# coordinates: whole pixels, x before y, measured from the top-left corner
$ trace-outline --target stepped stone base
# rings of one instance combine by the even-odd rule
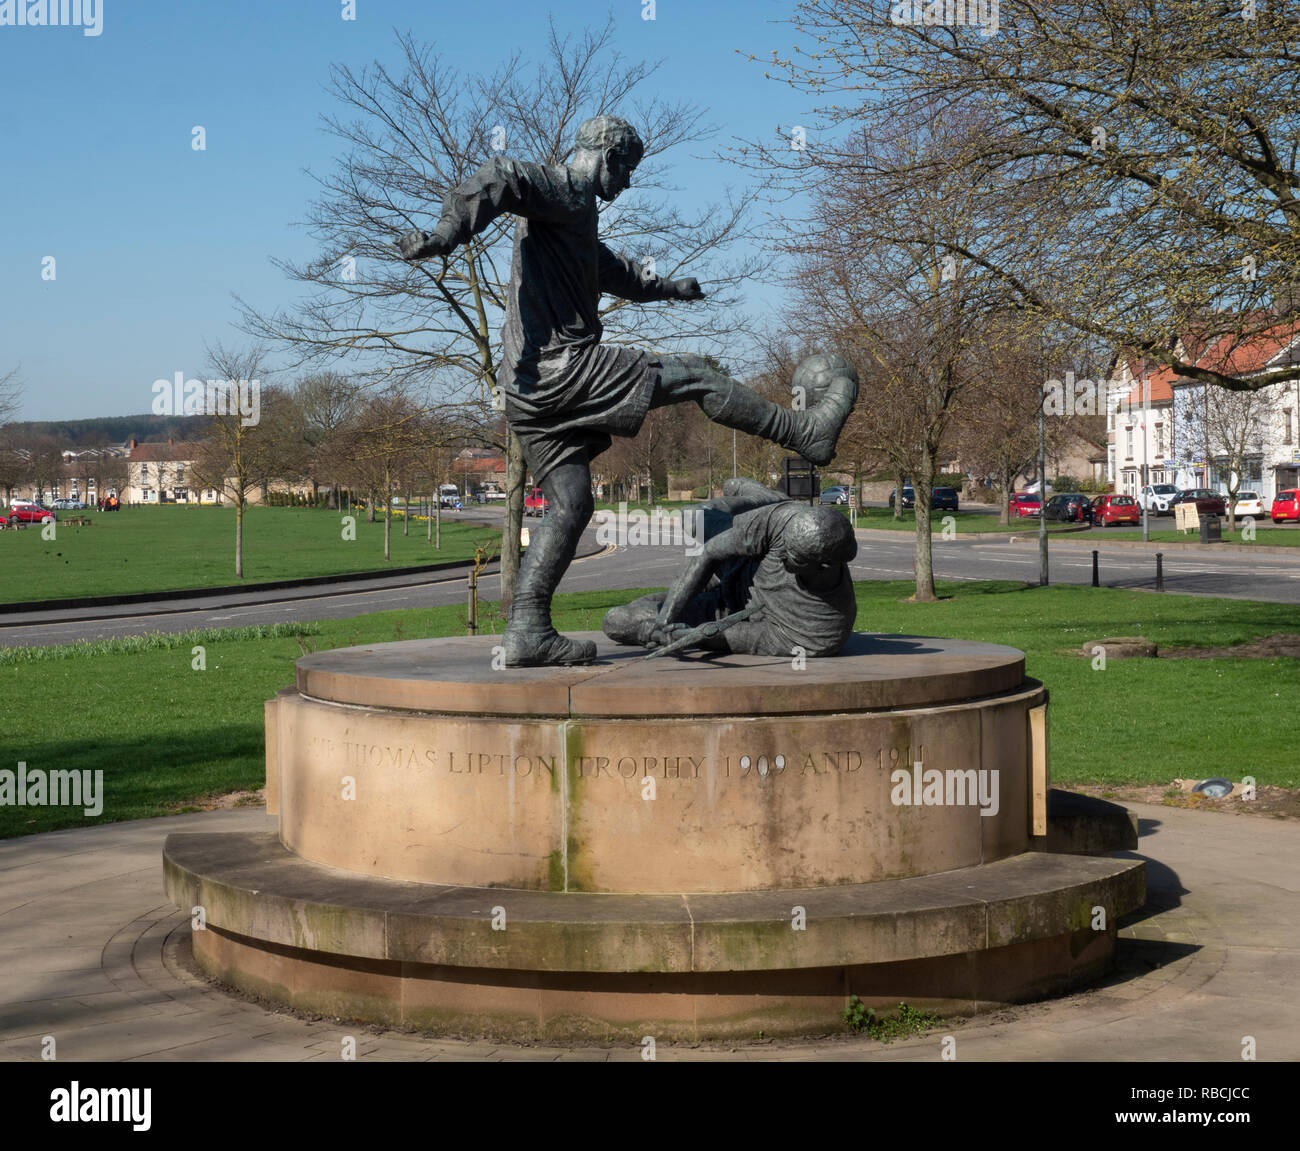
[[[674,1038],[835,1030],[849,995],[886,1010],[903,1001],[951,1015],[1060,993],[1099,977],[1111,964],[1118,919],[1144,903],[1143,864],[1099,854],[1131,845],[1131,826],[1119,807],[1047,792],[1045,689],[1023,675],[1023,654],[1007,647],[919,637],[857,636],[845,656],[800,662],[744,656],[643,662],[601,640],[601,663],[576,669],[500,669],[490,639],[419,641],[319,653],[298,662],[298,684],[268,704],[268,808],[280,815],[280,835],[172,835],[163,852],[168,894],[182,908],[202,907],[205,927],[192,935],[201,968],[234,987],[302,1010],[383,1024],[526,1038],[578,1036]]]

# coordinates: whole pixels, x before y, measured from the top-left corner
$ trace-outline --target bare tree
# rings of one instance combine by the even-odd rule
[[[1211,404],[1204,405],[1205,430],[1214,463],[1224,477],[1227,489],[1228,525],[1230,531],[1235,530],[1238,495],[1250,464],[1262,462],[1264,448],[1264,426],[1271,409],[1268,394],[1257,392],[1223,392],[1215,387]]]
[[[276,469],[276,418],[282,397],[260,383],[266,367],[266,350],[258,346],[238,351],[218,344],[209,350],[211,371],[225,390],[214,393],[221,410],[212,412],[209,435],[193,465],[193,477],[201,487],[214,489],[233,503],[236,514],[235,553],[235,577],[244,578],[244,518],[248,502],[259,489],[265,492]],[[241,385],[257,388],[258,408],[256,418],[243,412],[237,402]]]
[[[340,435],[340,445],[351,462],[350,473],[368,494],[369,518],[373,523],[377,503],[382,502],[384,529],[384,559],[390,559],[392,497],[399,488],[410,490],[404,475],[413,470],[417,460],[428,456],[434,431],[424,409],[399,388],[369,398],[357,415]]]
[[[733,243],[747,236],[748,195],[685,218],[655,196],[665,189],[664,153],[710,134],[700,112],[689,104],[640,99],[658,66],[626,61],[613,48],[613,16],[602,30],[563,40],[553,29],[539,59],[531,64],[517,52],[489,74],[464,75],[408,36],[399,39],[404,71],[398,76],[380,63],[357,74],[342,64],[334,68],[332,90],[344,112],[326,122],[348,150],[333,174],[319,180],[322,195],[311,207],[307,221],[321,248],[319,257],[305,264],[279,263],[288,276],[308,290],[300,305],[268,315],[245,306],[245,330],[288,349],[300,363],[328,364],[346,354],[356,370],[379,384],[411,384],[422,392],[433,386],[443,408],[459,404],[467,423],[474,417],[482,442],[506,453],[508,503],[502,548],[502,598],[509,602],[518,565],[524,479],[523,455],[513,435],[501,440],[494,402],[501,325],[510,264],[512,221],[505,216],[446,259],[410,265],[396,258],[395,239],[439,216],[441,196],[501,152],[557,166],[568,158],[579,123],[590,115],[619,112],[636,123],[646,147],[633,189],[605,215],[605,238],[662,275],[683,277],[707,261],[709,295],[703,306],[671,312],[622,300],[610,301],[603,314],[607,339],[660,346],[687,341],[695,352],[721,346],[743,323],[734,313],[737,286],[762,266],[755,258],[728,264],[722,259]]]
[[[0,488],[4,493],[4,501],[6,505],[11,505],[15,490],[28,481],[30,473],[30,462],[13,425],[0,425]]]
[[[338,502],[337,461],[331,455],[331,442],[348,423],[356,417],[361,405],[362,388],[357,382],[338,372],[325,370],[307,375],[298,381],[293,390],[294,400],[300,411],[304,438],[309,450],[307,468],[314,496],[325,477],[330,481],[330,508],[337,510]]]
[[[917,182],[944,171],[977,187],[992,203],[1018,187],[1034,194],[1012,218],[1016,231],[995,247],[955,231],[938,239],[943,253],[986,270],[1024,310],[1168,365],[1187,378],[1245,392],[1300,376],[1300,363],[1286,363],[1247,377],[1200,361],[1176,339],[1191,327],[1241,343],[1300,312],[1300,118],[1295,113],[1300,86],[1292,35],[1300,10],[1297,0],[1263,4],[1204,4],[1183,0],[1011,0],[978,8],[997,28],[955,21],[953,12],[977,12],[975,5],[881,4],[871,0],[803,0],[793,22],[817,47],[766,64],[824,103],[817,128],[856,130],[873,139],[888,135],[891,120],[918,107],[938,106],[984,119],[986,130],[939,154],[866,154],[860,168],[883,199],[903,195]]]
[[[910,474],[914,488],[916,600],[935,600],[930,526],[931,494],[943,452],[950,447],[953,417],[973,379],[972,357],[983,336],[986,317],[997,313],[1004,296],[977,263],[955,259],[948,250],[956,236],[996,245],[1005,227],[963,175],[956,176],[937,163],[924,169],[928,175],[892,196],[882,196],[869,171],[877,156],[897,165],[923,157],[941,158],[984,129],[981,122],[931,106],[894,117],[887,137],[872,142],[859,138],[840,151],[813,152],[806,162],[818,186],[813,216],[790,234],[783,244],[798,259],[793,326],[838,344],[858,367],[862,381],[860,421],[872,434],[864,440],[857,431],[858,451],[868,446],[889,461],[899,481]]]
[[[21,400],[21,385],[17,369],[13,369],[4,375],[0,375],[0,426],[9,423],[20,408]]]
[[[37,436],[30,441],[27,454],[28,469],[26,477],[33,487],[33,497],[37,503],[44,504],[47,492],[60,485],[67,475],[60,442],[54,436]]]

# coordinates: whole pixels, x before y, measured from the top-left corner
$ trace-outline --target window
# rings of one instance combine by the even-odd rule
[[[1132,426],[1126,427],[1126,459],[1133,459],[1134,439],[1134,430]]]
[[[1168,453],[1166,449],[1165,436],[1165,425],[1161,422],[1155,424],[1155,452],[1156,458],[1162,460],[1167,458]]]
[[[1283,443],[1289,445],[1293,443],[1293,411],[1290,409],[1285,409],[1282,414],[1283,418]]]

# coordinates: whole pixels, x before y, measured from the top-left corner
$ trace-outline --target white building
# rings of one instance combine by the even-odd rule
[[[1174,451],[1172,371],[1162,365],[1148,364],[1139,359],[1120,362],[1108,385],[1106,404],[1107,426],[1107,451],[1106,478],[1117,492],[1135,495],[1147,484],[1177,483]]]
[[[1121,362],[1107,391],[1108,447],[1107,476],[1119,491],[1134,495],[1144,484],[1171,483],[1183,488],[1204,487],[1226,493],[1231,486],[1230,463],[1233,456],[1242,455],[1238,490],[1258,491],[1266,509],[1278,490],[1300,486],[1300,446],[1297,423],[1300,412],[1300,379],[1241,394],[1181,377],[1164,365],[1143,364],[1140,359]],[[1293,324],[1234,345],[1230,336],[1214,340],[1192,361],[1244,379],[1283,364],[1300,362],[1300,326]],[[1186,358],[1186,346],[1176,348],[1181,358]]]

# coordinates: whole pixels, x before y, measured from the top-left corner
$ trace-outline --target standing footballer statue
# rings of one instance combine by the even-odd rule
[[[714,422],[768,439],[822,466],[832,459],[838,437],[857,397],[857,378],[851,366],[839,356],[813,356],[801,363],[793,383],[804,390],[805,408],[793,411],[768,401],[693,355],[659,356],[623,347],[602,345],[598,304],[602,292],[635,301],[702,299],[704,294],[695,278],[672,280],[644,275],[638,264],[599,242],[597,198],[610,202],[627,188],[644,148],[633,126],[617,117],[602,114],[580,125],[573,162],[562,168],[504,158],[493,159],[444,198],[442,216],[432,232],[408,232],[398,243],[405,260],[445,257],[506,212],[518,216],[498,380],[509,425],[519,438],[526,463],[549,501],[550,514],[534,533],[520,570],[503,645],[507,666],[586,664],[595,660],[595,644],[559,635],[551,624],[551,600],[593,512],[589,462],[611,445],[611,435],[635,436],[650,408],[691,400]]]

